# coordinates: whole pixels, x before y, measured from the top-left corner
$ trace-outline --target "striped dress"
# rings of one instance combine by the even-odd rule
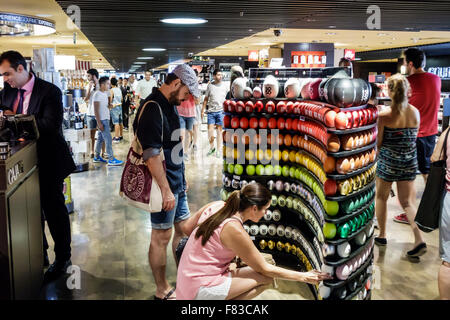
[[[416,142],[418,132],[418,128],[399,128],[395,129],[386,127],[384,129],[383,141],[380,149],[377,167],[377,176],[383,180],[392,182],[397,181],[409,181],[415,179],[418,168]]]

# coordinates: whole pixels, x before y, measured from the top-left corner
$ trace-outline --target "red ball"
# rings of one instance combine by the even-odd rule
[[[281,114],[286,112],[286,105],[284,101],[280,101],[277,105],[277,113]]]
[[[294,109],[294,103],[291,101],[289,101],[286,105],[286,113],[290,114],[293,113]]]
[[[291,130],[292,128],[292,124],[293,120],[291,118],[287,118],[289,119],[286,119],[285,124],[285,129],[287,130]]]
[[[239,113],[243,113],[245,108],[245,106],[244,102],[240,101],[236,103],[236,112]]]
[[[336,129],[341,130],[343,130],[347,128],[348,120],[347,115],[343,112],[339,112],[336,116],[335,121],[335,125]]]
[[[263,112],[264,108],[264,105],[262,101],[258,101],[255,103],[254,110],[259,113]]]
[[[245,112],[248,113],[252,113],[254,110],[255,106],[252,101],[247,101],[245,105]]]
[[[325,193],[327,196],[331,196],[336,195],[337,189],[337,185],[336,181],[331,179],[327,179],[324,184],[324,189]]]
[[[268,103],[267,101],[266,108],[266,112],[269,113],[274,113],[276,109],[275,103],[273,101],[269,101]]]
[[[275,118],[270,118],[268,122],[268,127],[271,129],[276,129],[277,127],[277,119]]]
[[[266,118],[261,118],[259,121],[259,128],[262,129],[266,129],[268,124],[268,122]]]
[[[293,113],[296,114],[300,114],[300,107],[301,103],[299,102],[295,102],[294,104],[294,108]]]
[[[364,122],[364,114],[362,110],[359,110],[358,113],[359,114],[360,126],[364,126],[365,125]]]
[[[319,100],[319,86],[322,81],[322,79],[320,78],[312,81],[309,87],[309,92],[311,101],[312,100]]]
[[[277,122],[277,126],[279,130],[284,130],[285,126],[285,119],[283,118],[279,118]]]
[[[229,115],[225,115],[223,120],[224,122],[224,127],[226,128],[230,128],[231,118]]]
[[[337,115],[335,111],[331,110],[325,114],[325,122],[326,126],[331,128],[335,127],[335,123]]]
[[[252,117],[249,122],[249,125],[251,129],[257,129],[258,127],[259,122],[257,118],[253,117]]]
[[[236,102],[234,101],[230,101],[229,108],[228,106],[228,111],[232,113],[235,112],[236,108]]]
[[[239,128],[240,123],[240,119],[237,117],[233,117],[231,120],[231,128],[235,129]]]
[[[348,121],[346,129],[348,129],[352,128],[353,122],[353,117],[351,112],[345,112],[345,113],[347,117]]]
[[[299,119],[295,119],[292,121],[292,125],[291,129],[295,131],[299,131],[298,127]]]
[[[240,127],[243,129],[247,129],[249,125],[249,122],[247,118],[245,117],[244,117],[240,119]]]
[[[360,126],[360,119],[359,112],[357,111],[353,111],[352,114],[353,122],[353,126],[351,127],[355,128]]]
[[[225,100],[223,104],[224,111],[227,112],[229,111],[228,107],[229,109],[230,100]]]

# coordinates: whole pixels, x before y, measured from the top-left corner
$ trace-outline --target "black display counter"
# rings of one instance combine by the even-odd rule
[[[10,156],[5,160],[0,160],[0,300],[22,300],[38,298],[43,279],[43,242],[41,222],[41,213],[39,179],[37,163],[36,141],[27,141],[12,147]]]

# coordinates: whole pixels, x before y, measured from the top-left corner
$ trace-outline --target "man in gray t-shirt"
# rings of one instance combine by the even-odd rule
[[[211,156],[215,153],[218,158],[219,157],[222,149],[222,136],[223,120],[224,116],[223,111],[223,104],[226,99],[226,96],[228,92],[228,88],[222,81],[223,76],[220,70],[216,69],[213,74],[214,82],[209,84],[206,92],[201,114],[202,118],[206,108],[208,107],[206,111],[208,119],[208,136],[210,144],[210,149],[207,156]],[[217,150],[214,146],[214,128],[217,132]]]

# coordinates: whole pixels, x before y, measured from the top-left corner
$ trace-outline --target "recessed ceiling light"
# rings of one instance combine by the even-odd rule
[[[153,57],[137,57],[137,59],[142,60],[151,60],[155,58]]]
[[[208,22],[208,20],[199,18],[171,18],[167,19],[161,19],[160,21],[164,23],[173,24],[185,24],[183,25],[190,24],[203,24]]]
[[[336,26],[332,26],[334,25],[330,26],[328,27],[330,28],[336,28]]]
[[[253,32],[253,29],[250,29],[247,31],[252,32]]]
[[[138,65],[144,65],[147,63],[145,62],[136,62],[133,64]]]
[[[145,48],[141,50],[145,51],[149,51],[158,52],[166,51],[166,49],[160,48]]]
[[[337,35],[337,33],[333,32],[327,32],[326,35]]]
[[[376,35],[381,36],[386,36],[389,34],[385,33],[379,33]]]

